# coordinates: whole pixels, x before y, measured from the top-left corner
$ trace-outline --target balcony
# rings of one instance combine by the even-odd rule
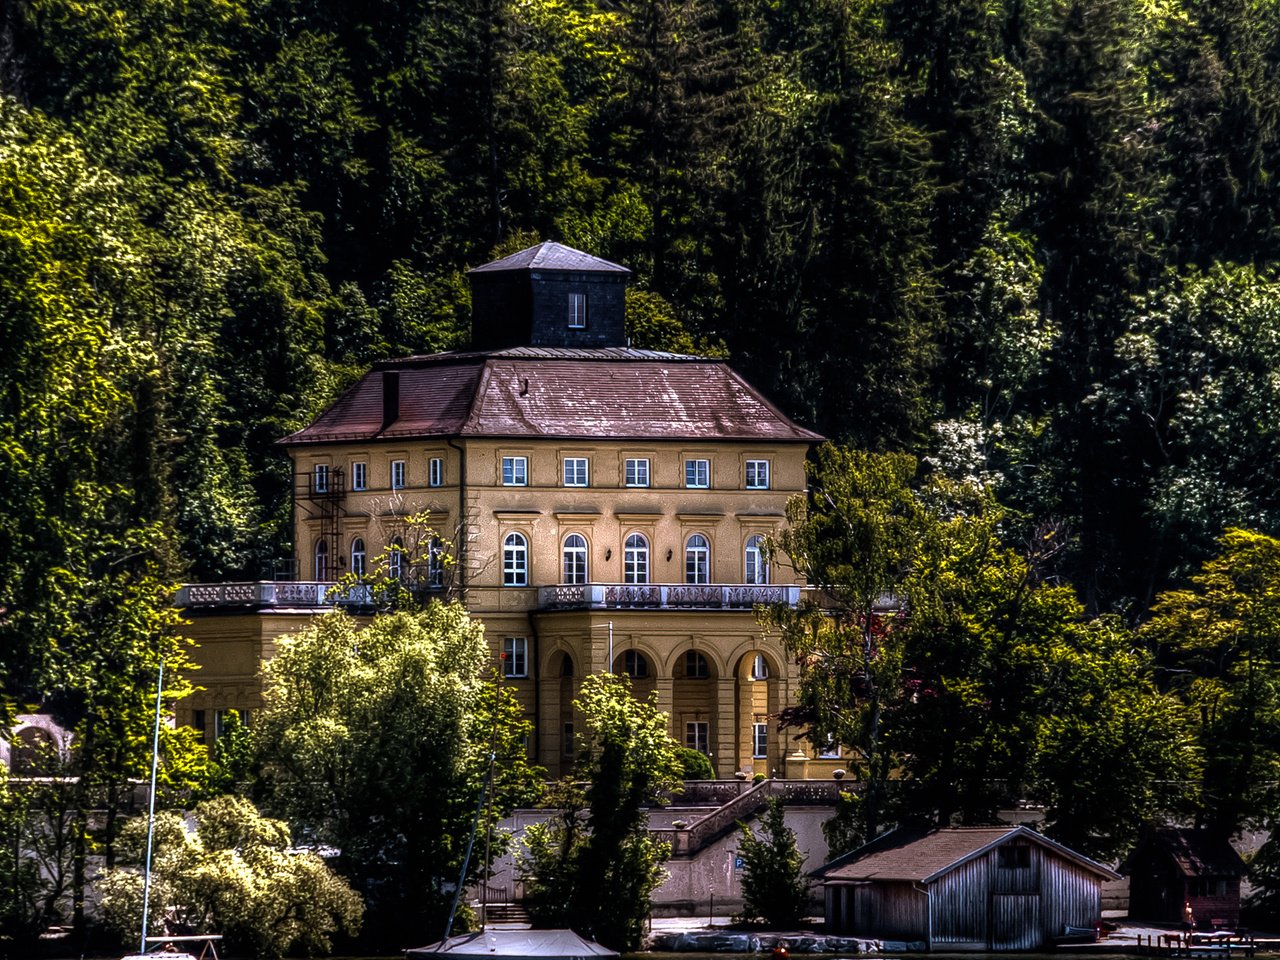
[[[185,584],[176,593],[174,605],[181,608],[331,608],[335,606],[363,606],[370,602],[368,588],[357,586],[340,596],[333,590],[337,585],[331,582],[303,581],[255,581],[205,584]]]
[[[539,607],[546,610],[601,609],[734,610],[750,610],[759,605],[783,604],[793,607],[799,602],[802,587],[792,585],[746,584],[592,584],[574,585],[561,584],[539,588]]]

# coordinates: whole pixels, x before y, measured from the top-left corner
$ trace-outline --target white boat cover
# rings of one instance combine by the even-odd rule
[[[467,957],[494,957],[506,960],[542,960],[546,958],[559,958],[563,960],[588,960],[599,957],[617,957],[617,952],[585,939],[569,929],[490,929],[485,931],[457,936],[427,946],[405,951],[409,960],[426,960],[437,955]]]

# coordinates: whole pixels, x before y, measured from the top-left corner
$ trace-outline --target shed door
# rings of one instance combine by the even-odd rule
[[[991,949],[996,950],[1028,950],[1040,946],[1040,899],[1038,894],[993,894],[991,898]]]

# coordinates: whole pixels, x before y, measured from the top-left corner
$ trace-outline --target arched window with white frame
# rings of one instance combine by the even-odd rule
[[[588,563],[587,542],[582,535],[574,533],[567,536],[564,541],[562,553],[562,582],[566,584],[586,584],[588,580]]]
[[[405,550],[402,538],[398,536],[392,539],[389,545],[388,556],[388,575],[391,579],[402,580],[405,568],[404,558]]]
[[[691,584],[709,584],[709,544],[707,538],[701,534],[694,534],[687,539],[685,550],[685,582]]]
[[[528,582],[528,543],[524,535],[517,532],[511,532],[505,538],[503,544],[503,585],[508,586],[526,586]]]
[[[357,577],[363,577],[366,571],[366,551],[364,539],[357,537],[352,541],[351,552],[351,573]]]
[[[750,584],[767,584],[769,580],[769,571],[764,546],[764,538],[759,535],[754,535],[748,539],[745,546],[744,563],[744,582]]]
[[[649,544],[646,538],[638,533],[634,533],[627,537],[624,546],[624,582],[628,584],[645,584],[649,582]]]
[[[314,580],[324,582],[330,580],[330,559],[328,542],[323,539],[316,542],[314,550]]]

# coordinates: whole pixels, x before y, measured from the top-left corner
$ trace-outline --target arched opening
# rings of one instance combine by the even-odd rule
[[[653,663],[645,652],[632,648],[618,652],[615,656],[613,672],[631,677],[633,695],[638,699],[647,698],[656,686],[656,673]]]
[[[634,533],[627,537],[624,546],[624,582],[628,584],[647,584],[649,580],[649,543],[643,535],[638,533]]]
[[[764,538],[759,535],[754,535],[747,540],[744,553],[744,583],[751,584],[769,584],[769,570],[764,547]]]
[[[391,579],[402,580],[406,566],[405,561],[405,547],[401,537],[397,536],[391,540],[388,549],[388,575]]]
[[[351,554],[351,573],[357,577],[364,577],[366,570],[366,551],[364,539],[357,537],[352,541]]]
[[[562,551],[562,582],[566,584],[586,584],[588,580],[588,558],[587,541],[582,535],[574,533],[567,536],[564,541]]]
[[[508,586],[526,586],[528,582],[528,544],[526,539],[521,533],[513,532],[507,535],[503,544],[503,585]]]
[[[672,711],[675,737],[685,746],[705,754],[711,759],[714,767],[721,767],[717,738],[721,735],[716,722],[719,714],[718,691],[715,667],[710,658],[700,651],[688,648],[673,663],[672,696]]]
[[[326,583],[330,578],[331,569],[328,542],[322,539],[316,542],[314,550],[314,562],[313,566],[314,580]]]
[[[709,571],[709,561],[710,549],[708,540],[704,535],[695,533],[686,540],[685,553],[685,582],[689,584],[706,584],[710,582]]]

